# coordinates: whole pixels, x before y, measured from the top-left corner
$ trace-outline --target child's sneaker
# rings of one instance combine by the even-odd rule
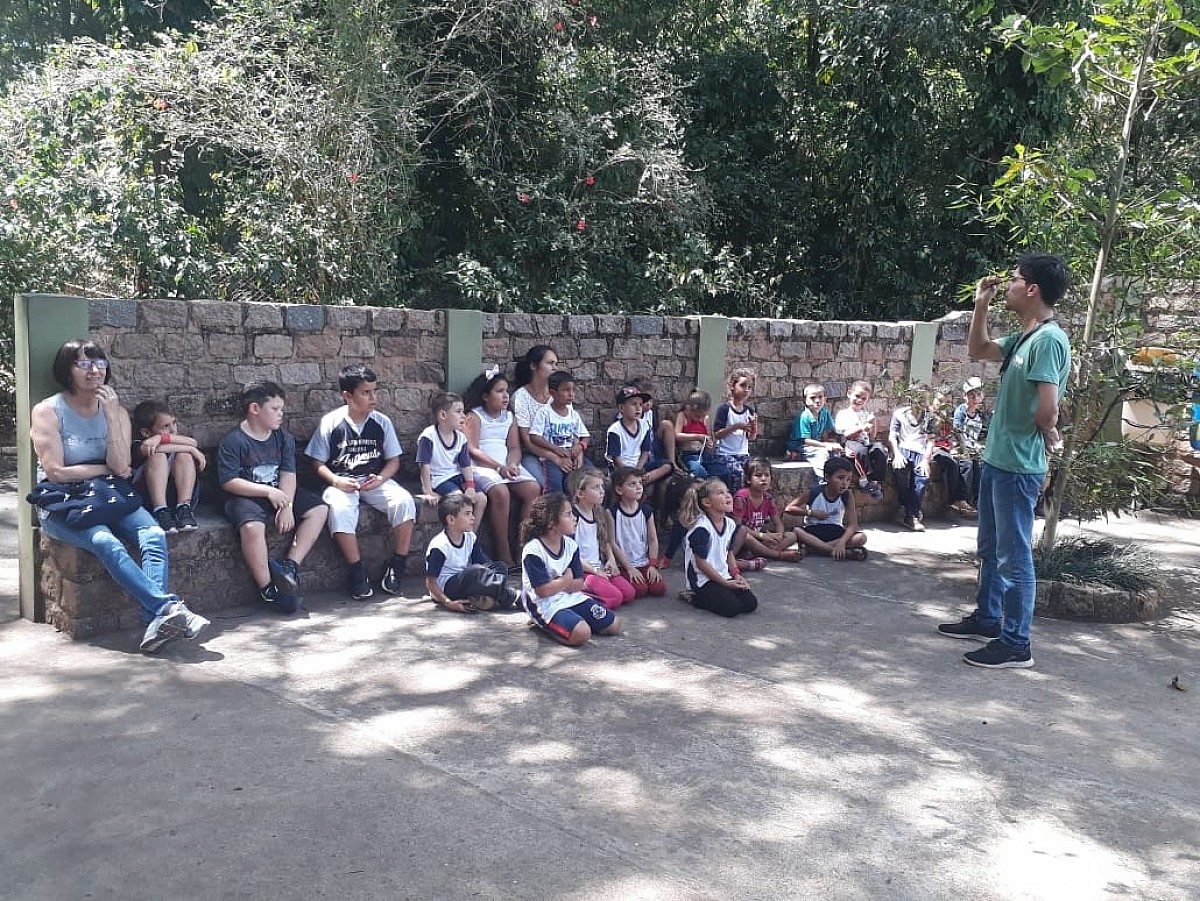
[[[922,532],[927,531],[920,519],[909,516],[904,516],[902,519],[902,524],[911,531],[918,532]]]
[[[162,507],[152,513],[156,522],[163,531],[168,534],[175,534],[178,530],[178,526],[174,515],[168,507]]]
[[[355,600],[365,600],[373,596],[373,591],[366,573],[365,565],[361,560],[348,566],[348,581],[351,597]]]
[[[882,500],[884,496],[883,489],[879,482],[867,480],[863,489],[873,500],[878,501]]]
[[[388,594],[398,594],[400,591],[400,583],[403,573],[403,569],[398,566],[396,559],[394,556],[385,568],[380,583],[381,589]]]
[[[155,653],[168,642],[187,635],[187,619],[186,608],[178,602],[171,602],[148,624],[140,645],[141,652],[148,654]]]
[[[298,597],[293,593],[280,591],[278,585],[273,582],[260,589],[259,598],[261,602],[282,613],[295,613],[299,607]]]
[[[269,569],[272,578],[272,582],[280,596],[293,595],[298,589],[298,566],[294,561],[286,559],[282,561],[269,561]]]
[[[174,512],[174,518],[179,532],[188,532],[198,530],[198,523],[193,513],[191,505],[184,503],[177,506]]]

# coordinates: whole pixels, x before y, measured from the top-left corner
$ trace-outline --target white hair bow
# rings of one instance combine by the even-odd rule
[[[485,379],[489,380],[496,377],[500,372],[500,368],[498,364],[494,364],[489,368],[484,371],[484,375]]]

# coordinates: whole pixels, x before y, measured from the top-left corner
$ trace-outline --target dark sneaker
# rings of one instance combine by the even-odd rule
[[[383,573],[380,584],[383,591],[389,594],[398,594],[400,590],[400,580],[402,574],[393,563],[389,563],[386,567]]]
[[[269,569],[272,579],[272,583],[277,590],[279,596],[294,595],[298,588],[298,569],[293,560],[275,561],[271,560],[269,564]]]
[[[150,654],[157,652],[164,645],[187,634],[187,617],[186,608],[176,601],[164,608],[148,625],[139,647],[143,653]]]
[[[260,601],[265,604],[274,605],[278,599],[279,593],[277,588],[272,582],[265,587],[260,589],[259,596]]]
[[[953,638],[974,640],[986,643],[1000,637],[1001,627],[999,623],[989,626],[984,626],[980,622],[975,611],[955,623],[940,624],[937,629],[940,634]]]
[[[964,654],[963,659],[968,665],[985,668],[1032,668],[1034,664],[1030,649],[1019,650],[1003,643],[998,640],[992,640],[985,647]]]
[[[348,572],[348,580],[351,597],[355,600],[365,600],[373,596],[373,590],[367,577],[365,565],[361,561],[350,566]]]
[[[174,511],[174,518],[179,532],[186,532],[198,530],[198,524],[194,515],[190,504],[179,504]]]
[[[506,586],[502,589],[501,595],[498,599],[498,604],[501,609],[509,610],[514,609],[519,605],[519,592],[513,588]]]
[[[884,493],[880,483],[873,481],[868,481],[866,485],[863,489],[873,500],[878,501],[882,500],[884,496]]]
[[[177,532],[178,528],[175,516],[168,507],[163,507],[153,512],[153,516],[157,523],[164,532],[168,534],[173,534]]]
[[[911,531],[918,532],[922,532],[927,531],[920,519],[908,516],[902,518],[902,524]]]

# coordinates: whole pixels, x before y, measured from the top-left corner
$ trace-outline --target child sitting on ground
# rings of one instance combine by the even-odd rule
[[[679,517],[688,530],[685,545],[685,572],[690,592],[681,594],[681,598],[694,606],[728,617],[751,612],[757,608],[758,602],[734,559],[733,540],[739,527],[732,518],[733,498],[727,485],[720,478],[711,478],[688,490]]]
[[[841,454],[842,448],[837,436],[832,415],[826,405],[826,392],[822,385],[813,383],[806,386],[804,390],[805,409],[795,418],[788,443],[788,459],[809,462],[817,472],[822,471],[825,461],[832,455]]]
[[[893,412],[888,438],[893,452],[892,461],[894,480],[901,507],[902,524],[912,531],[923,532],[921,505],[929,479],[933,443],[927,420],[928,401],[919,393],[910,404],[899,407]]]
[[[477,522],[481,519],[487,504],[487,496],[476,490],[471,457],[466,437],[462,430],[465,415],[462,399],[456,394],[449,392],[439,392],[431,398],[430,407],[434,423],[420,433],[415,460],[419,464],[423,501],[434,507],[441,496],[461,491],[473,504]]]
[[[621,619],[598,601],[584,593],[584,571],[577,546],[571,537],[576,527],[572,506],[562,493],[554,492],[538,497],[531,506],[530,517],[523,525],[523,547],[521,552],[523,581],[522,603],[536,625],[558,641],[569,646],[582,646],[594,634],[615,635],[621,633]]]
[[[761,557],[795,563],[803,558],[803,549],[795,547],[800,541],[794,530],[786,530],[770,489],[771,483],[771,470],[769,460],[754,457],[746,464],[745,475],[747,486],[734,493],[732,517],[745,529],[745,536],[734,541],[735,553],[740,569],[751,571],[762,568]]]
[[[223,510],[239,532],[242,555],[264,603],[286,614],[298,610],[299,567],[327,522],[328,506],[314,493],[297,485],[295,438],[282,428],[285,394],[282,388],[271,381],[259,381],[248,386],[242,396],[245,419],[221,439],[217,455],[218,477],[221,488],[228,496]],[[280,534],[296,532],[284,560],[270,560],[266,539],[267,523],[272,523]]]
[[[328,528],[347,566],[347,586],[352,599],[364,600],[374,595],[356,537],[361,501],[386,515],[392,532],[392,556],[381,573],[380,584],[384,592],[395,594],[404,573],[415,523],[416,507],[412,495],[394,480],[402,450],[390,418],[377,410],[378,375],[361,363],[342,368],[337,385],[345,404],[322,417],[304,452],[312,460],[318,477],[328,485],[321,497],[330,508]]]
[[[711,398],[706,391],[697,390],[689,394],[676,417],[674,429],[679,461],[682,467],[694,477],[703,479],[709,476],[706,463],[711,463],[711,455],[714,445],[709,417]]]
[[[871,384],[863,379],[852,383],[847,394],[847,405],[836,413],[833,426],[843,444],[844,453],[854,461],[858,477],[858,487],[877,501],[883,497],[882,486],[889,470],[887,449],[876,438],[876,421],[874,413],[867,407],[873,392]]]
[[[473,503],[460,491],[443,496],[438,500],[437,514],[444,527],[428,544],[425,556],[426,588],[435,602],[449,610],[462,613],[472,613],[497,607],[508,609],[515,605],[519,593],[505,585],[509,567],[501,563],[492,561],[479,544],[474,530],[475,518]]]
[[[830,556],[836,559],[865,560],[868,555],[864,546],[868,537],[858,529],[857,509],[853,493],[850,489],[857,474],[852,462],[844,457],[833,457],[826,461],[824,469],[825,481],[803,496],[795,499],[786,506],[786,513],[804,517],[804,524],[798,534],[808,549],[815,553]]]
[[[167,533],[194,531],[199,527],[193,512],[199,496],[197,475],[205,469],[207,460],[194,439],[177,433],[177,420],[165,402],[148,400],[137,405],[133,412],[133,429],[136,436],[132,443],[133,483],[160,527]]]
[[[560,370],[549,376],[550,403],[538,409],[532,420],[529,436],[531,444],[548,454],[545,464],[547,491],[563,492],[565,474],[584,468],[586,451],[590,434],[573,405],[575,394],[575,378],[570,372]]]
[[[614,526],[612,516],[603,505],[605,490],[604,477],[596,470],[575,470],[567,479],[568,492],[573,504],[576,526],[573,537],[577,546],[585,573],[585,590],[612,611],[635,598],[637,590],[620,572],[612,541]]]
[[[613,476],[613,490],[615,501],[610,510],[614,525],[613,534],[614,553],[637,597],[666,595],[666,586],[657,568],[659,552],[658,540],[652,510],[641,502],[644,493],[643,474],[639,469],[621,466],[616,469]]]
[[[513,413],[509,409],[509,382],[497,365],[476,378],[466,390],[465,405],[469,410],[464,427],[474,466],[474,476],[480,490],[488,497],[488,510],[494,538],[493,549],[497,558],[508,566],[513,574],[518,570],[511,548],[511,500],[514,495],[521,504],[520,519],[527,518],[529,505],[541,492],[541,487],[532,474],[520,464],[522,454],[518,429]]]
[[[747,402],[754,389],[754,372],[746,368],[737,368],[730,375],[727,386],[729,401],[718,406],[713,423],[713,436],[716,442],[712,465],[708,467],[710,472],[725,481],[731,493],[743,487],[743,469],[749,458],[749,441],[758,435],[757,411]]]

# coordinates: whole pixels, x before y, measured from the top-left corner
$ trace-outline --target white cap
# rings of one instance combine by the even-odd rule
[[[967,379],[967,380],[963,385],[963,392],[968,393],[975,390],[982,390],[983,386],[982,380],[978,377],[973,376]]]

